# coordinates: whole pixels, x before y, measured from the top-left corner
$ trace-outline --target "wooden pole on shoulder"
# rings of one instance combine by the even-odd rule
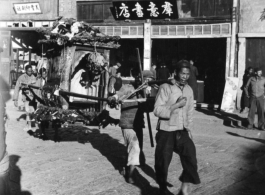
[[[147,112],[146,113],[148,125],[150,139],[151,147],[154,147],[154,143],[153,139],[152,130],[151,124],[150,117],[148,109],[148,106],[146,105]],[[143,77],[142,70],[141,61],[140,57],[139,50],[137,47],[136,49],[138,60],[139,68],[141,79],[142,84],[144,82]],[[146,98],[146,94],[144,90],[143,92],[144,96],[144,98]]]

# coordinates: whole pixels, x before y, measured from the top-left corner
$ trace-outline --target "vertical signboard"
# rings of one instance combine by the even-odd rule
[[[3,49],[1,53],[0,54],[0,73],[1,77],[5,80],[6,83],[9,83],[10,77],[10,49],[11,43],[10,41],[11,31],[0,31],[0,47]]]

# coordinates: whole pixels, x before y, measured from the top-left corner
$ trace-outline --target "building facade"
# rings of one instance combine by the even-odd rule
[[[172,11],[177,13],[178,18],[174,19],[150,19],[122,20],[115,20],[111,11],[114,1],[108,0],[98,1],[94,0],[65,0],[11,1],[5,1],[1,0],[0,27],[1,35],[9,37],[16,31],[24,32],[31,31],[38,27],[52,27],[54,21],[57,17],[62,16],[66,18],[75,18],[78,20],[87,22],[99,27],[104,34],[121,37],[121,49],[112,52],[111,63],[122,62],[126,76],[134,66],[138,59],[135,56],[135,48],[139,48],[144,69],[149,69],[152,64],[158,65],[164,62],[171,68],[179,60],[183,59],[194,60],[200,74],[199,79],[204,80],[211,89],[215,89],[218,96],[222,96],[224,83],[227,76],[240,76],[243,68],[241,59],[237,62],[237,53],[239,60],[242,52],[242,44],[237,51],[237,41],[244,42],[243,33],[250,33],[245,30],[250,28],[248,13],[241,14],[242,10],[249,9],[248,5],[250,1],[246,0],[239,1],[235,0],[176,0],[170,1],[176,4],[176,8]],[[32,2],[38,2],[41,9],[41,13],[35,14],[33,13],[21,14],[14,12],[14,4],[19,3],[29,3]],[[143,2],[132,0],[135,4]],[[237,18],[239,11],[239,5],[241,17]],[[236,39],[238,29],[240,38]],[[212,83],[216,82],[217,87],[212,86]],[[213,103],[221,103],[219,99]],[[117,2],[124,2],[126,1],[117,0]],[[209,97],[208,102],[213,101]],[[262,0],[258,1],[262,4]],[[219,75],[216,77],[211,75]],[[206,94],[210,92],[206,90]]]
[[[240,0],[240,19],[238,25],[239,25],[238,36],[238,66],[236,75],[238,76],[240,81],[239,86],[242,86],[242,81],[245,70],[249,67],[254,67],[252,68],[260,67],[263,71],[263,76],[265,73],[265,15],[265,1],[261,0]],[[239,88],[238,95],[238,100],[242,99],[241,98],[242,92]],[[238,101],[237,106],[240,107],[240,101]]]

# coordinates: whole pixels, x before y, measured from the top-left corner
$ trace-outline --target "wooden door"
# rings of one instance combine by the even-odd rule
[[[265,73],[265,38],[251,38],[246,40],[246,68],[251,67],[256,68],[258,67],[262,69],[263,75],[264,77]]]

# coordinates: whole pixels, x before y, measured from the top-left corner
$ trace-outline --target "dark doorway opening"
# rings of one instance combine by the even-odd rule
[[[122,39],[118,42],[121,46],[117,49],[115,49],[111,50],[110,59],[110,65],[112,65],[118,62],[121,63],[121,72],[122,76],[129,76],[133,69],[134,70],[139,72],[139,68],[137,56],[136,52],[136,48],[139,48],[140,58],[141,56],[142,65],[143,67],[143,49],[144,43],[143,39]]]
[[[226,55],[226,38],[202,38],[198,39],[154,39],[152,43],[152,64],[156,64],[158,67],[164,62],[172,74],[174,70],[174,67],[178,61],[183,59],[188,60],[193,60],[195,64],[193,65],[197,67],[199,74],[196,80],[203,81],[204,85],[204,94],[203,103],[217,104],[221,104],[225,81]]]

